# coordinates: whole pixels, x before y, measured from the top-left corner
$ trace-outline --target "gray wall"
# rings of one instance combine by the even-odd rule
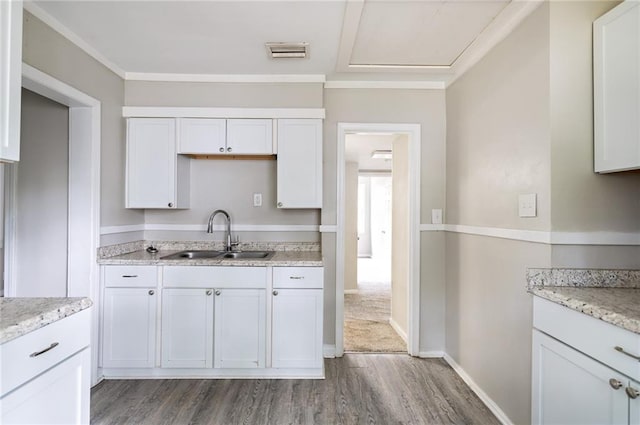
[[[125,130],[121,107],[124,105],[124,84],[123,80],[44,23],[25,11],[23,33],[23,61],[36,68],[68,84],[99,100],[101,105],[101,226],[107,226],[139,224],[143,223],[144,217],[142,211],[124,210],[124,198]]]
[[[322,224],[330,225],[336,224],[337,126],[338,122],[353,123],[408,123],[421,125],[421,223],[430,223],[430,209],[443,208],[445,197],[445,90],[342,89],[324,89],[324,106],[327,110],[324,125],[324,186]],[[420,351],[444,350],[444,264],[443,260],[444,238],[440,232],[424,232],[421,236],[421,318]],[[324,331],[326,344],[335,344],[335,235],[324,233],[322,237],[322,246],[325,262],[325,314]]]
[[[410,252],[409,248],[410,232],[410,212],[409,208],[410,200],[410,177],[409,173],[410,153],[408,138],[404,135],[393,140],[392,177],[392,228],[391,233],[392,237],[391,262],[391,318],[406,336],[408,329],[407,304],[408,300],[409,278],[409,264]]]
[[[549,43],[549,6],[545,3],[474,67],[447,89],[447,223],[533,230],[550,230]],[[530,423],[531,351],[532,306],[530,295],[526,293],[525,267],[549,267],[551,246],[480,236],[446,233],[446,351],[498,405],[515,424]],[[538,193],[538,218],[518,218],[517,194]]]
[[[31,297],[63,297],[67,295],[68,202],[69,132],[69,108],[27,90],[22,89],[20,162],[10,167],[17,167],[16,208],[16,254],[17,262],[15,272],[18,285],[14,296]]]

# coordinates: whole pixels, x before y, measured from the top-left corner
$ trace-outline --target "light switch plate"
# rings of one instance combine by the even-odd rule
[[[519,217],[537,217],[537,196],[534,192],[534,194],[527,194],[519,195],[518,199],[518,203]]]
[[[261,207],[262,205],[262,194],[260,193],[254,193],[253,196],[253,206],[256,207]]]
[[[442,209],[432,209],[432,224],[442,224],[443,220],[442,215]]]

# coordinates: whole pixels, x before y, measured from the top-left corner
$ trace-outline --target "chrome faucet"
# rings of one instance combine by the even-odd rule
[[[226,238],[225,251],[229,252],[233,250],[233,247],[237,246],[239,242],[236,239],[236,242],[232,242],[231,227],[231,219],[229,215],[226,211],[220,209],[214,211],[210,216],[208,222],[207,233],[213,233],[213,223],[214,219],[217,214],[223,214],[226,220]]]

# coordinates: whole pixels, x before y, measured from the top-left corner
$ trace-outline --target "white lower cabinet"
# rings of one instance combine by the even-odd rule
[[[103,310],[103,327],[102,364],[103,368],[147,368],[154,367],[155,361],[156,322],[157,295],[155,288],[105,288]]]
[[[635,349],[640,336],[581,313],[534,296],[534,319],[532,365],[532,424],[590,425],[640,425],[640,384],[638,380],[638,361],[620,351],[621,346],[627,352]]]
[[[272,367],[277,368],[321,368],[323,363],[322,348],[322,319],[323,291],[319,289],[274,289],[273,300],[272,358]]]
[[[161,361],[162,367],[197,368],[210,368],[213,364],[213,318],[214,301],[212,289],[200,289],[167,288],[163,290],[162,305],[162,348]]]
[[[216,368],[265,368],[266,348],[266,291],[262,289],[222,289],[216,291],[215,312],[215,329],[214,338],[215,342],[214,357],[214,363]]]

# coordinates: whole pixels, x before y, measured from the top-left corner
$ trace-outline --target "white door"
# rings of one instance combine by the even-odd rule
[[[0,423],[7,424],[89,424],[90,399],[91,357],[90,350],[86,348],[79,352],[0,399]]]
[[[162,119],[138,118],[129,118],[127,132],[127,175],[126,179],[127,187],[127,208],[176,208],[176,165],[177,161],[176,150],[175,119],[170,118]]]
[[[178,148],[177,153],[182,154],[220,154],[226,152],[225,140],[226,140],[226,119],[209,119],[177,118],[178,132]]]
[[[229,119],[227,122],[227,153],[232,154],[246,154],[269,155],[273,153],[273,128],[271,119]]]
[[[105,292],[103,320],[103,356],[102,367],[107,368],[137,368],[154,367],[155,359],[156,311],[157,295],[154,288],[105,288]]]
[[[22,1],[0,1],[0,112],[0,159],[9,162],[20,161],[20,112],[22,81],[22,35],[23,13]]]
[[[277,208],[322,208],[322,119],[279,119],[278,123],[277,172]]]
[[[164,289],[162,303],[162,367],[208,368],[212,367],[213,351],[213,311],[214,303],[212,289]]]
[[[254,368],[265,367],[266,349],[266,291],[262,289],[221,289],[216,291],[215,304],[214,365],[218,368]]]
[[[626,377],[562,343],[534,329],[533,342],[533,380],[532,403],[532,424],[595,425],[628,424],[628,398],[625,392]]]
[[[321,368],[323,360],[322,340],[323,294],[322,289],[276,289],[273,294],[272,364],[274,368]]]

